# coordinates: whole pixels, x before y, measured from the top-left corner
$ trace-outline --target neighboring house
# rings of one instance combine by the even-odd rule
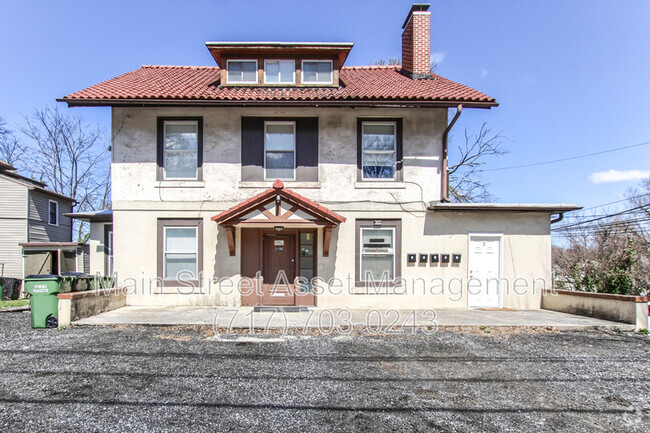
[[[540,308],[541,288],[551,286],[550,215],[577,209],[574,205],[489,204],[449,204],[447,168],[448,109],[497,107],[494,98],[430,72],[430,13],[427,5],[417,4],[409,12],[402,29],[402,66],[343,67],[353,43],[235,42],[206,42],[218,66],[145,66],[62,98],[70,106],[112,106],[112,229],[114,233],[114,266],[120,285],[128,289],[128,305],[304,305],[389,308],[472,307]],[[94,230],[95,254],[103,254],[104,230]],[[501,291],[485,284],[486,278],[501,279]]]
[[[9,164],[0,161],[0,276],[23,279],[25,275],[40,274],[57,274],[68,271],[86,271],[85,261],[89,258],[83,243],[72,242],[72,220],[63,214],[71,212],[75,200],[47,189],[45,184],[18,174],[15,168]]]

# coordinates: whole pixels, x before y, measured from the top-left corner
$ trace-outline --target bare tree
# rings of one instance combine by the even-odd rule
[[[376,61],[372,64],[381,66],[386,65],[400,65],[402,61],[398,58],[393,58],[383,59],[383,58]]]
[[[25,119],[25,125],[20,131],[29,139],[27,159],[28,165],[33,177],[39,178],[55,192],[75,198],[77,211],[99,210],[110,206],[110,156],[107,143],[107,135],[98,127],[89,125],[82,117],[64,115],[56,108],[48,108],[37,110]],[[76,223],[77,239],[84,242],[87,238],[87,230],[84,223]]]
[[[564,237],[566,241],[567,247],[553,247],[553,257],[556,285],[560,288],[587,291],[627,294],[646,294],[650,292],[650,234],[648,230],[650,219],[650,180],[646,179],[640,184],[639,188],[632,190],[629,197],[629,207],[625,210],[604,215],[576,216],[578,220],[567,223],[555,229],[557,234]]]
[[[484,122],[477,134],[471,134],[468,129],[465,130],[464,145],[457,146],[457,154],[454,158],[457,162],[449,167],[449,189],[452,200],[458,202],[492,201],[493,197],[488,190],[488,184],[481,179],[480,168],[486,163],[486,159],[502,156],[507,153],[502,143],[506,138],[502,132],[494,132]]]
[[[15,166],[20,163],[25,152],[25,148],[12,131],[8,128],[5,119],[0,116],[0,160],[12,165]],[[19,169],[23,167],[15,167]]]

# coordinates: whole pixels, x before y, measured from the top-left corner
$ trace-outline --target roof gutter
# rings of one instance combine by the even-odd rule
[[[449,133],[460,116],[463,108],[463,104],[459,104],[457,107],[457,112],[443,133],[442,144],[442,167],[441,172],[442,176],[441,187],[442,188],[441,195],[441,202],[448,203],[450,202],[449,191],[449,183],[448,160],[448,137]]]
[[[449,108],[456,107],[459,102],[455,101],[425,101],[421,100],[407,101],[392,100],[382,101],[344,100],[339,101],[323,100],[303,100],[279,101],[268,100],[260,101],[210,100],[154,99],[82,99],[60,98],[56,101],[67,103],[69,107],[107,106],[116,107],[151,106],[155,107],[160,106],[180,107],[189,106],[235,106],[239,107],[252,106],[275,107],[317,107],[321,106],[336,107],[366,107],[371,108],[376,107],[399,108],[407,107],[416,108]],[[499,105],[495,102],[475,102],[465,101],[461,104],[467,108],[474,108],[489,109]]]

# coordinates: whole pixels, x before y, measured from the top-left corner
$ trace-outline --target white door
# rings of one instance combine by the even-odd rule
[[[500,307],[501,293],[500,287],[501,271],[501,235],[470,235],[469,246],[468,269],[468,305],[470,308],[485,307],[489,307],[496,308]]]

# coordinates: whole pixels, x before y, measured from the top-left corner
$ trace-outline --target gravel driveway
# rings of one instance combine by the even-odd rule
[[[650,420],[650,338],[640,334],[608,332],[508,332],[487,329],[470,333],[440,332],[432,336],[395,335],[391,336],[291,336],[260,342],[243,339],[227,342],[215,340],[207,329],[144,327],[77,327],[61,330],[31,330],[28,313],[1,313],[0,321],[3,337],[0,343],[0,431],[161,431],[475,431],[583,431],[587,432],[648,431]]]

